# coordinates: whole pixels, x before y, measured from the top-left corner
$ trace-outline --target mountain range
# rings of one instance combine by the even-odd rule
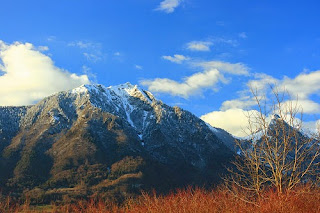
[[[100,85],[83,85],[72,90],[60,92],[46,98],[31,106],[13,107],[0,107],[0,186],[3,192],[22,197],[29,197],[33,202],[44,203],[54,200],[62,200],[66,202],[77,198],[96,197],[120,200],[136,195],[142,190],[148,191],[154,189],[159,192],[167,192],[176,188],[191,185],[212,185],[218,182],[234,154],[233,142],[234,138],[224,130],[212,127],[191,113],[176,106],[172,107],[158,100],[149,92],[129,83],[107,87]]]

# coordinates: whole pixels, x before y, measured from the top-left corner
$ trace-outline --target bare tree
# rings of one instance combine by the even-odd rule
[[[276,189],[278,193],[293,189],[301,183],[315,183],[319,176],[319,158],[320,154],[319,149],[319,133],[307,136],[302,133],[302,118],[303,112],[297,101],[284,101],[286,93],[284,92],[279,93],[277,89],[272,88],[272,101],[265,96],[259,96],[257,90],[251,90],[258,107],[256,113],[247,114],[249,123],[245,130],[247,135],[247,140],[236,140],[236,145],[238,152],[236,159],[233,163],[234,167],[230,169],[231,177],[225,180],[239,188],[252,192],[252,195],[260,195],[263,190],[268,187],[272,187]],[[273,114],[273,118],[269,117]],[[271,102],[271,105],[266,104]]]

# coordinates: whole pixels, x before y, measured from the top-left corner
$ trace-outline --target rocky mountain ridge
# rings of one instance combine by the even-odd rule
[[[151,93],[129,83],[108,87],[100,85],[84,85],[72,90],[57,93],[40,101],[36,105],[24,107],[0,107],[0,178],[2,187],[25,194],[41,190],[48,197],[75,194],[72,190],[85,188],[90,191],[84,192],[80,195],[97,194],[119,193],[124,196],[123,191],[130,194],[141,189],[153,188],[170,189],[175,186],[191,184],[200,184],[217,181],[220,174],[224,172],[224,165],[228,163],[233,154],[221,139],[227,136],[222,130],[212,128],[193,114],[178,107],[171,107],[156,99]]]

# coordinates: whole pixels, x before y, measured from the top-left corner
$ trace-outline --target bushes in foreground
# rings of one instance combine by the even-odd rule
[[[16,205],[7,199],[3,200],[0,204],[0,212],[84,212],[91,213],[112,212],[127,213],[162,212],[166,213],[193,212],[269,212],[320,212],[320,189],[307,187],[305,186],[286,193],[279,194],[275,191],[271,190],[263,192],[261,200],[254,197],[249,199],[244,193],[238,193],[236,197],[233,192],[223,189],[219,189],[212,191],[207,191],[199,188],[195,189],[178,190],[177,192],[164,196],[153,194],[143,194],[139,199],[133,200],[128,200],[121,206],[111,203],[106,203],[102,201],[78,201],[78,203],[59,206],[52,205],[52,206],[43,208],[28,206],[27,204],[21,205]]]

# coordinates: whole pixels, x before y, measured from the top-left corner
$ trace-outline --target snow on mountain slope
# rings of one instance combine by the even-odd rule
[[[235,147],[236,149],[235,145],[236,145],[235,141],[237,138],[231,134],[224,130],[220,128],[214,127],[213,127],[208,123],[206,123],[209,128],[224,144],[230,149],[234,151],[236,150]]]
[[[147,127],[151,120],[156,119],[158,123],[160,121],[163,110],[161,107],[161,102],[156,100],[153,95],[149,92],[143,90],[136,85],[133,85],[129,83],[119,85],[106,87],[102,85],[83,85],[70,91],[72,94],[80,96],[88,96],[91,104],[97,107],[123,118],[126,118],[127,122],[135,129],[139,132],[140,138],[144,128],[148,128]]]
[[[141,147],[158,160],[162,162],[175,162],[170,158],[182,159],[198,167],[204,167],[208,159],[212,157],[209,153],[217,149],[223,149],[222,153],[228,153],[226,145],[232,147],[224,142],[225,138],[231,138],[226,134],[219,134],[210,130],[209,128],[202,120],[191,113],[178,107],[172,107],[165,104],[158,100],[149,92],[129,83],[119,85],[106,87],[102,85],[83,85],[77,88],[67,91],[59,92],[42,100],[35,105],[27,109],[25,114],[20,119],[20,131],[25,132],[36,131],[32,133],[40,138],[46,138],[47,132],[51,135],[61,134],[77,126],[84,128],[91,128],[93,133],[96,131],[91,123],[96,123],[97,121],[88,121],[88,117],[95,116],[97,120],[105,113],[115,116],[122,122],[118,128],[123,129],[136,141],[139,141]],[[20,137],[11,142],[11,148],[18,147],[24,142]],[[104,138],[102,129],[99,135]],[[168,158],[168,151],[172,154]]]
[[[213,131],[199,118],[191,113],[176,106],[171,107],[158,100],[149,92],[129,83],[107,87],[100,85],[83,85],[72,90],[59,92],[43,99],[33,106],[16,108],[0,108],[0,127],[4,129],[0,133],[0,180],[13,186],[25,183],[22,187],[32,188],[41,186],[45,183],[50,183],[50,187],[61,188],[61,184],[66,188],[71,188],[82,182],[87,169],[94,171],[94,174],[103,174],[89,179],[99,186],[105,182],[106,178],[112,180],[128,173],[138,175],[137,183],[148,188],[160,187],[164,186],[168,188],[175,185],[212,183],[220,178],[220,174],[226,172],[224,165],[228,165],[234,154],[227,146],[223,140],[228,136],[220,131]],[[131,166],[138,167],[128,171],[128,158],[135,162]],[[11,126],[12,131],[3,127]]]

